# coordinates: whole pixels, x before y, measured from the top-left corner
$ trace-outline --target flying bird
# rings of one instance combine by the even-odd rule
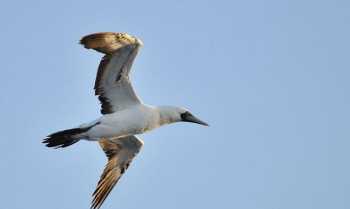
[[[152,106],[143,103],[135,92],[131,84],[129,76],[133,62],[139,50],[143,44],[140,39],[125,33],[104,32],[92,34],[83,37],[80,42],[86,49],[93,49],[104,54],[98,68],[94,89],[97,96],[101,104],[101,110],[102,116],[92,122],[86,123],[74,128],[60,131],[49,135],[42,141],[47,147],[62,148],[69,146],[81,140],[97,141],[108,158],[108,161],[93,194],[93,199],[91,205],[92,209],[99,209],[107,197],[122,175],[129,166],[132,160],[141,149],[143,145],[143,141],[136,136],[164,125],[179,122],[190,122],[208,126],[208,124],[197,118],[186,109],[181,107],[167,106]]]

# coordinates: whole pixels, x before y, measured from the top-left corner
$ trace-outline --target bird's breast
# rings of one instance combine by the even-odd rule
[[[107,126],[114,136],[118,136],[131,135],[140,134],[151,130],[158,127],[158,122],[157,115],[150,111],[146,109],[141,107],[142,108],[135,108],[119,112],[104,116],[101,121],[103,125]]]

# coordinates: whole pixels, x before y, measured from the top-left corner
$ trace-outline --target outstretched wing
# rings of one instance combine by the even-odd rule
[[[135,136],[126,136],[128,137],[119,138],[111,140],[107,139],[103,139],[99,141],[99,143],[108,158],[108,162],[101,176],[96,189],[93,194],[93,198],[92,202],[91,209],[96,209],[100,208],[100,207],[120,178],[129,166],[132,160],[140,150],[143,146],[143,142]]]
[[[133,62],[142,44],[142,42],[138,39],[125,33],[115,33],[108,32],[104,33],[99,33],[88,35],[82,38],[80,42],[84,47],[89,49],[91,48],[105,54],[100,63],[97,74],[94,88],[95,90],[95,95],[97,95],[101,103],[101,114],[107,114],[112,113],[126,108],[131,105],[140,103],[140,100],[137,96],[130,82],[129,73]]]

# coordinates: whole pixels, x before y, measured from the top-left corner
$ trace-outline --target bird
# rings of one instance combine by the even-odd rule
[[[87,49],[92,49],[103,54],[98,69],[94,87],[95,93],[101,104],[101,111],[102,116],[92,122],[84,123],[76,127],[56,132],[49,135],[42,141],[47,147],[58,148],[65,148],[82,140],[93,141],[97,141],[107,157],[107,163],[92,195],[91,209],[97,209],[101,207],[103,203],[125,171],[127,170],[132,160],[139,152],[143,146],[143,141],[137,136],[157,128],[161,126],[178,122],[190,122],[208,126],[208,124],[194,116],[190,111],[183,107],[169,106],[155,106],[146,104],[142,102],[135,92],[130,80],[130,73],[133,62],[143,44],[141,40],[135,36],[119,32],[101,32],[87,35],[81,38],[80,43]]]

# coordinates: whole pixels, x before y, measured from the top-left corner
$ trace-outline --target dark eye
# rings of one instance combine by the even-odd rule
[[[181,114],[181,118],[182,120],[186,120],[187,116],[188,117],[193,115],[189,112],[187,110],[186,112]]]

